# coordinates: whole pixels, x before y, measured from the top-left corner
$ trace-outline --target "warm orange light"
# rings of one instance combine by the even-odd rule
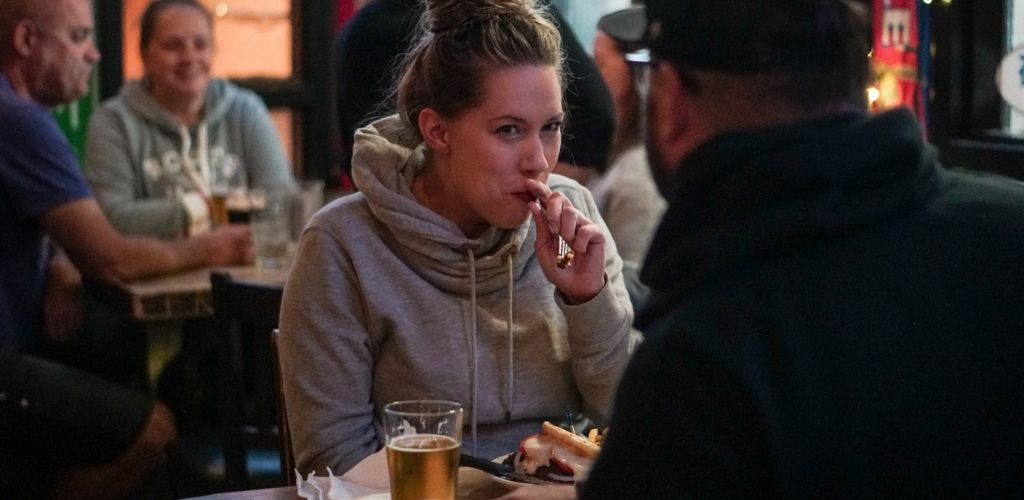
[[[866,91],[869,106],[874,106],[879,99],[881,94],[879,89],[873,86],[867,88]]]

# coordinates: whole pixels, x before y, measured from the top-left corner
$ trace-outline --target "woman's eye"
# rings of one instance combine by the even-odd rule
[[[543,131],[549,132],[560,131],[562,127],[562,121],[552,122],[544,126]]]
[[[500,135],[514,135],[519,132],[519,128],[515,125],[510,124],[502,126],[497,129],[497,133]]]
[[[178,51],[184,49],[184,43],[179,40],[174,40],[170,41],[167,41],[161,44],[161,46],[164,50],[171,51]]]

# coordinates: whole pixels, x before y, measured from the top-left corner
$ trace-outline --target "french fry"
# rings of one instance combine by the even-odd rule
[[[578,436],[546,421],[542,425],[543,434],[548,436],[569,448],[579,455],[586,458],[594,458],[600,452],[600,447],[583,436]]]

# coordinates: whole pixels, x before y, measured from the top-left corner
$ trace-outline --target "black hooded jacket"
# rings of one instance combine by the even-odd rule
[[[641,277],[653,289],[649,307],[639,313],[638,324],[647,336],[622,380],[607,444],[581,492],[583,498],[661,498],[739,496],[802,498],[849,497],[1020,496],[1024,491],[1024,233],[1024,189],[1019,182],[999,177],[954,173],[940,168],[934,150],[922,142],[919,124],[908,111],[894,111],[873,118],[852,114],[774,129],[726,134],[702,146],[681,165],[669,198],[670,207],[654,239]]]

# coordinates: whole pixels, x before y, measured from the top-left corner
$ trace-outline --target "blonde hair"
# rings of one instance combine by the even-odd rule
[[[482,82],[486,75],[500,69],[528,65],[554,66],[564,89],[565,80],[561,37],[546,8],[537,6],[534,0],[425,0],[426,8],[420,19],[419,35],[402,61],[394,93],[398,112],[410,128],[418,133],[418,115],[424,108],[431,108],[443,117],[451,118],[479,104],[482,97]]]

